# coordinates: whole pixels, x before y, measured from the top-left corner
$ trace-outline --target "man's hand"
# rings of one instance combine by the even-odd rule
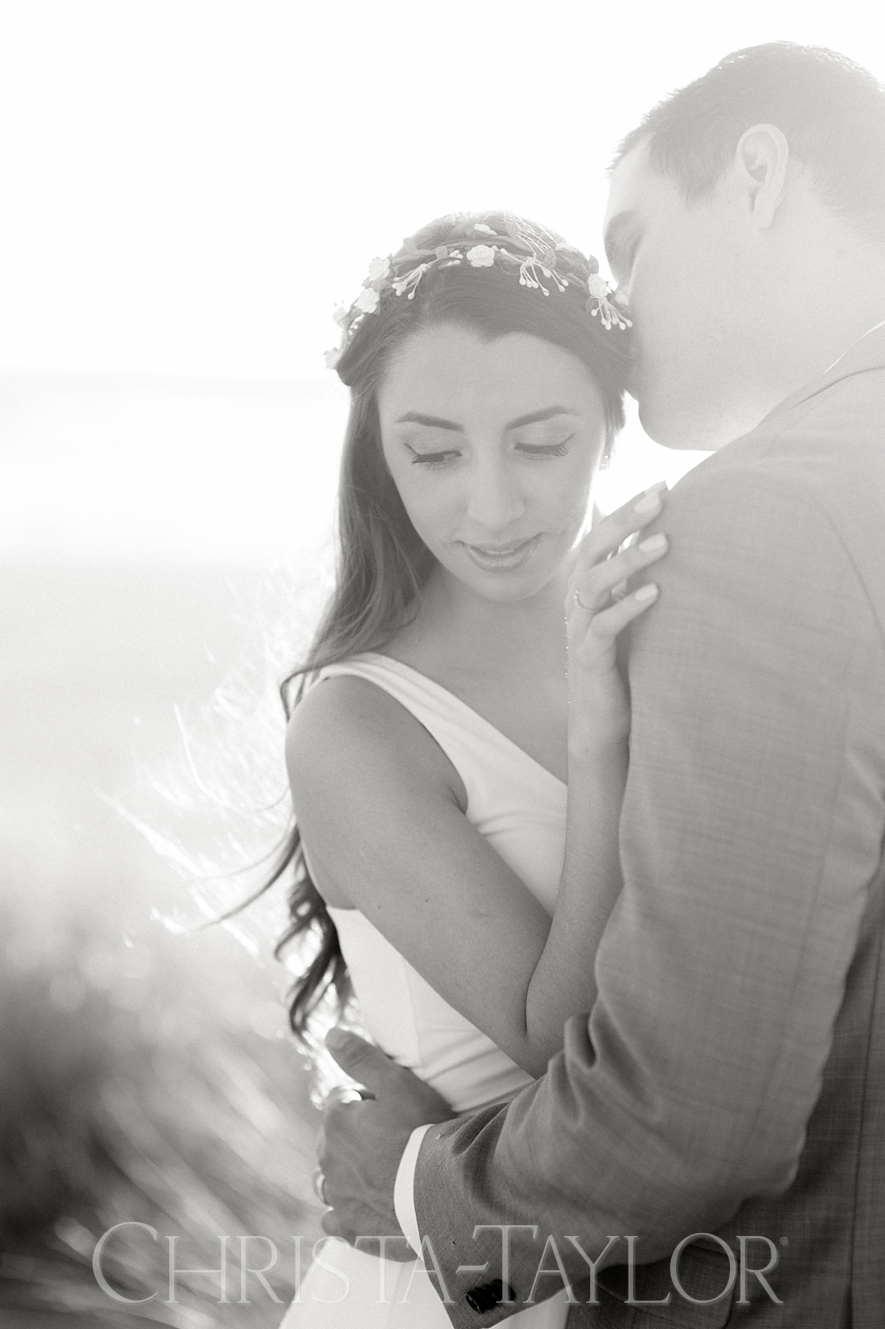
[[[397,1169],[411,1132],[422,1124],[447,1120],[454,1116],[450,1106],[439,1094],[409,1071],[388,1059],[380,1050],[355,1035],[336,1028],[327,1035],[326,1044],[333,1058],[352,1079],[365,1086],[365,1098],[348,1102],[333,1101],[326,1108],[317,1154],[324,1177],[324,1196],[331,1207],[322,1220],[323,1230],[354,1245],[358,1238],[403,1236],[394,1210],[394,1191]],[[384,1245],[378,1253],[405,1261],[415,1256],[404,1239]]]

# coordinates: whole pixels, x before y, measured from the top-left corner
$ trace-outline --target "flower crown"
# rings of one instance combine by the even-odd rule
[[[518,276],[519,284],[549,296],[551,289],[560,292],[571,285],[586,294],[586,310],[608,330],[632,327],[621,300],[599,273],[597,260],[552,235],[515,219],[505,219],[501,230],[482,222],[468,220],[451,228],[452,239],[430,248],[421,248],[413,238],[406,239],[400,249],[389,257],[373,259],[359,295],[349,307],[339,307],[333,315],[341,330],[340,346],[325,353],[327,367],[335,368],[361,323],[379,309],[382,297],[389,292],[412,299],[425,273],[439,267],[465,265],[479,269],[497,264]]]

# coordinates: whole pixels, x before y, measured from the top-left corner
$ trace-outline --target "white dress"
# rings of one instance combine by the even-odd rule
[[[552,914],[560,877],[565,840],[566,786],[455,695],[405,664],[369,652],[323,670],[319,678],[347,675],[368,679],[394,697],[422,723],[449,758],[462,780],[468,796],[467,817]],[[432,1085],[460,1114],[511,1098],[531,1077],[504,1054],[489,1038],[447,1003],[358,910],[330,908],[359,1004],[362,1023],[382,1050]],[[448,1329],[450,1322],[432,1279],[418,1262],[385,1261],[330,1237],[304,1279],[280,1329]],[[563,1329],[568,1308],[564,1293],[516,1313],[506,1321],[517,1329]]]

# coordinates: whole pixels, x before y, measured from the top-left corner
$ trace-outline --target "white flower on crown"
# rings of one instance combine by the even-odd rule
[[[453,240],[432,249],[419,249],[414,239],[405,239],[401,251],[393,258],[374,258],[369,265],[369,274],[351,308],[339,306],[333,315],[341,330],[341,346],[325,353],[326,365],[332,369],[336,368],[354,333],[362,321],[360,316],[373,313],[379,308],[381,293],[388,290],[412,300],[423,276],[439,264],[467,262],[474,268],[491,267],[499,260],[501,268],[517,272],[520,285],[549,294],[555,289],[561,292],[571,284],[569,278],[557,270],[557,251],[566,251],[580,259],[580,253],[562,240],[551,246],[531,236],[524,236],[516,223],[505,225],[506,234],[518,242],[519,253],[512,253],[494,229],[485,223],[473,223],[469,229],[478,235],[491,238],[493,244],[479,243],[467,249],[467,239]],[[584,309],[608,330],[614,327],[624,330],[632,326],[626,301],[620,292],[610,290],[608,283],[598,272],[598,263],[592,257],[583,261],[588,274],[585,278],[580,271],[571,277],[578,290],[586,289],[588,296]],[[401,275],[403,262],[424,259]]]
[[[407,292],[407,299],[412,300],[418,283],[431,266],[431,262],[425,262],[412,269],[401,278],[392,281],[392,286],[397,298]]]
[[[364,313],[369,313],[373,312],[377,309],[380,298],[377,291],[369,287],[364,287],[354,302],[354,307]]]
[[[495,248],[485,245],[478,245],[473,247],[466,252],[466,257],[471,266],[478,267],[489,267],[493,265],[495,260]]]

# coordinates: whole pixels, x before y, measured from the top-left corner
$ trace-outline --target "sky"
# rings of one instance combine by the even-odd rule
[[[386,255],[429,219],[454,210],[505,207],[542,222],[598,256],[609,160],[618,141],[660,97],[698,76],[730,50],[778,38],[836,47],[885,76],[885,36],[869,0],[745,0],[740,3],[601,4],[583,0],[438,6],[405,0],[0,0],[0,559],[292,564],[328,550],[347,393],[324,367],[323,352],[338,340],[331,310],[354,299],[373,257]],[[606,511],[660,477],[672,482],[702,455],[661,449],[644,436],[634,412],[594,496]]]
[[[586,248],[598,250],[607,163],[618,140],[659,97],[697,76],[729,50],[777,38],[834,46],[885,76],[885,26],[868,0],[826,4],[749,0],[739,3],[601,5],[585,0],[438,6],[398,0],[0,0],[0,345],[0,371],[154,375],[295,382],[322,378],[322,351],[336,339],[330,310],[355,296],[372,256],[388,253],[425,220],[454,209],[503,205],[543,221]]]

